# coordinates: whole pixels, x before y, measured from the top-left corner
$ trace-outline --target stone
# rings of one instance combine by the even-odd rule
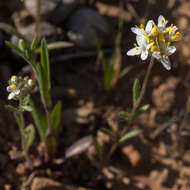
[[[54,24],[58,24],[63,23],[63,22],[72,12],[76,7],[78,5],[84,2],[84,0],[41,0],[41,18],[42,20],[46,19]],[[24,4],[26,8],[34,18],[37,14],[37,1],[32,0],[25,0]]]
[[[62,184],[49,178],[43,177],[35,177],[33,180],[33,181],[31,185],[31,190],[63,190],[66,188],[63,188]]]
[[[99,45],[109,45],[111,41],[112,43],[111,37],[112,31],[111,33],[110,28],[105,18],[99,14],[96,10],[88,8],[81,8],[77,10],[76,10],[68,20],[67,24],[66,24],[68,31],[67,36],[68,34],[69,39],[75,43],[75,45],[81,48],[95,48]]]
[[[48,37],[56,35],[57,31],[56,33],[56,28],[50,24],[49,24],[46,22],[41,22],[39,26],[39,39],[41,39],[43,37]],[[24,27],[18,28],[18,30],[29,42],[33,42],[32,41],[34,37],[35,29],[35,23],[32,24]],[[17,38],[19,37],[13,36],[12,35],[11,42],[16,45],[17,44],[19,39]]]

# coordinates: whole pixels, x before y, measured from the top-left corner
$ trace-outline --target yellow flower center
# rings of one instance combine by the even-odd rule
[[[142,24],[140,24],[140,28],[143,29],[144,29],[144,25]]]
[[[12,78],[10,79],[16,79],[16,76],[14,75],[10,77]]]
[[[15,89],[16,87],[16,85],[15,84],[11,84],[10,87],[11,89]]]
[[[155,46],[152,46],[151,50],[152,48],[152,51],[157,51],[158,50],[157,46],[153,45]]]
[[[167,59],[168,57],[169,56],[163,55],[163,58]]]
[[[170,38],[173,40],[178,40],[180,37],[180,32],[178,32]]]

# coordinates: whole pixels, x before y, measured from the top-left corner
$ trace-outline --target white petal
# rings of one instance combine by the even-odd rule
[[[135,47],[131,49],[127,52],[128,57],[129,56],[139,55],[141,52],[141,48],[137,47]]]
[[[167,58],[162,58],[161,61],[162,65],[166,68],[164,69],[170,70],[171,68],[171,64],[169,59]]]
[[[142,60],[146,60],[148,56],[148,51],[147,50],[143,50],[141,53],[141,58]]]
[[[12,91],[9,85],[7,88],[8,93],[9,92],[11,92]]]
[[[166,26],[166,22],[164,17],[161,15],[160,15],[158,19],[158,27],[162,27],[161,28]]]
[[[138,35],[142,35],[144,32],[144,30],[139,28],[140,27],[135,26],[137,27],[132,27],[131,30],[132,32]]]
[[[169,56],[173,54],[176,50],[176,47],[174,46],[169,46],[166,50],[166,55]]]
[[[11,92],[8,96],[8,100],[10,100],[14,98],[15,94],[16,93]]]
[[[159,52],[153,52],[152,56],[157,59],[160,60],[161,59],[161,55],[159,54],[157,53]]]
[[[143,46],[141,45],[145,44],[146,38],[145,39],[144,35],[138,35],[137,34],[136,39],[138,46]]]
[[[145,30],[148,34],[151,33],[154,23],[155,22],[151,20],[150,19],[147,23]]]
[[[18,95],[20,92],[20,90],[16,90],[14,91],[15,95]]]

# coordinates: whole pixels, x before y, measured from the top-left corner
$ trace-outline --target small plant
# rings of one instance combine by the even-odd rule
[[[123,77],[133,68],[132,66],[128,66],[128,67],[122,70],[122,59],[121,48],[120,50],[122,35],[123,26],[123,22],[121,19],[119,23],[119,28],[118,33],[116,38],[115,47],[114,51],[110,59],[108,61],[101,50],[101,48],[98,49],[100,49],[102,65],[103,65],[104,83],[104,90],[108,92],[115,87],[119,80]]]
[[[34,139],[34,129],[28,131],[25,125],[23,113],[24,114],[25,111],[29,111],[33,118],[42,142],[44,143],[45,149],[45,160],[48,161],[55,157],[57,145],[57,139],[59,131],[59,127],[61,120],[61,111],[62,105],[59,101],[52,109],[51,91],[50,65],[48,51],[46,41],[43,39],[40,46],[40,62],[35,61],[36,56],[35,52],[37,48],[37,42],[38,40],[36,36],[30,46],[25,40],[20,40],[18,47],[13,44],[9,42],[5,43],[12,48],[31,65],[37,79],[41,99],[44,109],[45,114],[39,114],[34,103],[31,98],[30,94],[33,89],[35,85],[33,81],[27,77],[23,78],[22,77],[12,76],[9,81],[9,85],[6,90],[10,93],[8,97],[9,100],[12,99],[19,102],[18,107],[6,106],[13,112],[15,116],[21,133],[22,141],[22,150],[24,155],[28,154],[29,148],[32,144]]]
[[[154,58],[161,62],[164,67],[168,70],[172,69],[171,68],[171,64],[169,58],[169,56],[175,52],[176,50],[175,46],[172,45],[172,43],[179,40],[181,35],[177,30],[178,28],[172,24],[168,28],[167,25],[168,22],[161,14],[158,19],[158,24],[156,25],[152,19],[148,21],[145,28],[141,23],[140,27],[136,26],[131,28],[132,32],[136,34],[136,39],[137,43],[134,43],[134,48],[130,49],[126,54],[130,56],[138,55],[142,60],[146,60],[149,57],[151,57],[149,65],[142,85],[142,89],[138,79],[135,80],[133,87],[133,104],[132,108],[130,112],[121,112],[120,116],[128,119],[128,126],[122,130],[120,134],[116,134],[108,129],[102,129],[100,130],[109,136],[112,141],[112,145],[108,152],[104,152],[103,147],[95,140],[94,144],[96,148],[100,162],[100,168],[108,167],[110,159],[113,153],[118,147],[122,143],[136,136],[142,132],[142,130],[130,130],[132,123],[138,119],[141,114],[148,110],[149,105],[140,106],[144,97],[146,90],[149,77],[154,63]]]

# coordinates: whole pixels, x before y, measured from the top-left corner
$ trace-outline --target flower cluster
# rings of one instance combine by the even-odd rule
[[[172,45],[172,43],[179,40],[181,35],[180,32],[177,32],[178,28],[172,24],[169,26],[167,26],[168,22],[161,14],[158,19],[158,24],[156,25],[153,20],[149,20],[146,25],[146,28],[142,23],[139,27],[137,26],[131,28],[132,32],[136,34],[136,38],[137,44],[135,42],[134,45],[135,47],[131,49],[127,52],[127,55],[132,56],[136,55],[140,55],[140,56],[142,60],[146,60],[150,54],[150,56],[152,56],[161,62],[166,69],[169,70],[171,69],[171,65],[170,63],[169,56],[175,52],[176,50],[175,46]]]
[[[18,100],[19,98],[23,98],[29,94],[32,90],[34,86],[34,83],[32,79],[30,79],[27,77],[21,78],[23,77],[18,77],[14,75],[13,75],[9,81],[8,80],[9,86],[7,88],[8,93],[9,91],[8,100],[15,99],[13,100]]]

